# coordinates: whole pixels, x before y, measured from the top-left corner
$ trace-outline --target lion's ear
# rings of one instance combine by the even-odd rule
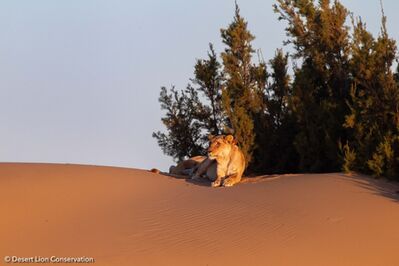
[[[214,139],[215,136],[211,134],[208,135],[208,139],[210,142],[213,138]]]
[[[226,141],[230,143],[233,143],[234,139],[235,138],[231,135],[227,135],[225,138]]]

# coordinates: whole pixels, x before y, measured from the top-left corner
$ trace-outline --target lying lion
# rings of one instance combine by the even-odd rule
[[[212,187],[217,187],[221,186],[229,187],[240,182],[245,169],[245,158],[239,147],[237,146],[233,136],[231,135],[224,136],[223,134],[218,136],[209,136],[210,144],[208,150],[208,158],[198,165],[198,168],[192,178],[193,179],[197,179],[203,176],[203,175],[212,181]]]
[[[196,156],[185,160],[184,160],[179,163],[175,166],[171,166],[169,169],[169,174],[176,175],[183,175],[192,176],[198,167],[200,163],[202,163],[208,157],[204,156]]]
[[[192,179],[198,179],[202,177],[207,178],[212,181],[212,187],[216,187],[223,186],[228,187],[240,182],[242,176],[245,169],[245,159],[243,153],[237,145],[232,135],[221,135],[217,136],[209,136],[210,144],[208,150],[208,157],[204,156],[196,156],[183,161],[175,166],[171,166],[168,173],[175,176],[191,176]]]

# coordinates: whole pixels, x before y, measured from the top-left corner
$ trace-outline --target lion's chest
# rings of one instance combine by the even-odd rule
[[[237,173],[237,168],[233,166],[228,166],[226,170],[226,176],[232,175],[236,173]]]
[[[231,175],[236,174],[238,169],[233,165],[227,162],[225,163],[218,163],[217,168],[218,168],[217,171],[224,176],[228,176]]]

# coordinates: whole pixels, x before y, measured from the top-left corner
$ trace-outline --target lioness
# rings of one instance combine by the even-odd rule
[[[191,176],[197,168],[198,165],[204,161],[207,157],[205,156],[196,156],[185,160],[184,160],[180,162],[175,166],[171,166],[169,169],[169,174],[180,175],[184,175]]]
[[[231,135],[224,136],[225,135],[209,136],[210,144],[208,150],[208,158],[199,165],[195,175],[191,178],[196,179],[200,177],[204,174],[212,181],[212,187],[224,186],[229,187],[237,183],[241,180],[245,167],[245,158],[239,147],[237,146],[233,136]]]

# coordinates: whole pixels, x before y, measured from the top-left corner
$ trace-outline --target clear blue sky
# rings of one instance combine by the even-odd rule
[[[223,49],[218,31],[231,22],[234,11],[234,0],[199,0],[195,1],[177,0],[150,0],[142,1],[120,0],[58,0],[2,0],[0,7],[0,162],[49,162],[95,164],[143,168],[155,167],[166,170],[173,160],[164,155],[151,136],[153,131],[164,129],[160,121],[162,114],[157,100],[161,86],[175,85],[183,89],[193,74],[193,67],[196,58],[205,58],[209,42],[214,43],[218,53]],[[278,21],[271,7],[274,1],[268,0],[240,0],[241,14],[249,21],[249,28],[257,38],[254,42],[254,48],[262,48],[265,59],[269,60],[285,38],[284,23]],[[380,20],[379,1],[345,0],[341,2],[357,15],[361,15],[373,33],[378,33]],[[399,41],[399,1],[384,0],[390,35]]]

